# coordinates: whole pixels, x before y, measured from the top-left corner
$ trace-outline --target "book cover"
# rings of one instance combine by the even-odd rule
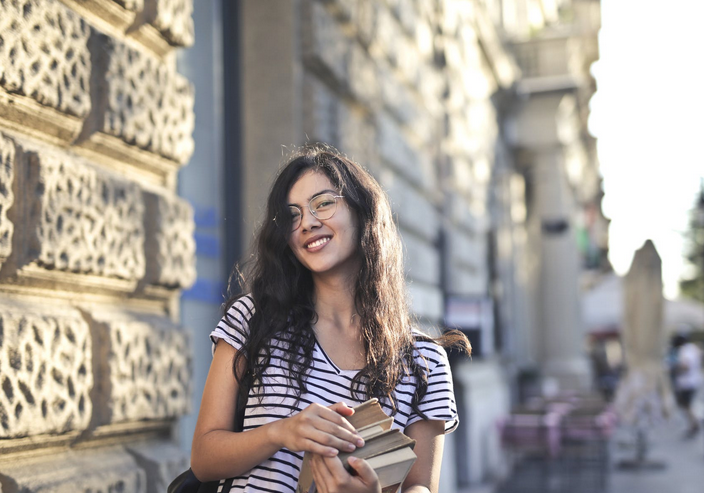
[[[382,493],[395,493],[402,484],[416,459],[413,449],[415,441],[403,434],[400,430],[391,428],[394,419],[386,415],[376,399],[372,399],[355,407],[355,413],[347,419],[355,428],[365,441],[365,446],[348,453],[341,453],[339,457],[345,467],[352,472],[347,461],[352,456],[367,460],[378,475],[382,489]],[[315,488],[310,467],[310,453],[305,453],[296,493],[315,493]]]

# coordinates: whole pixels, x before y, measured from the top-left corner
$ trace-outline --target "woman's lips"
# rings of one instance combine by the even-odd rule
[[[324,247],[331,239],[331,237],[323,237],[318,239],[317,239],[305,245],[305,249],[308,251],[317,251]]]

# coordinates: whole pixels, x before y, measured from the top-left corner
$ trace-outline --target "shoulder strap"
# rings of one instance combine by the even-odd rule
[[[243,431],[243,425],[245,416],[245,412],[248,399],[249,389],[246,385],[242,385],[242,387],[237,395],[236,411],[234,427],[234,432],[239,432]]]

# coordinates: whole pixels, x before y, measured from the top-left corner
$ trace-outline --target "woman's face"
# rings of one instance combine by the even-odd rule
[[[288,244],[297,259],[315,275],[331,274],[352,275],[358,271],[357,240],[357,219],[343,198],[336,198],[336,207],[334,215],[327,219],[320,219],[311,214],[309,202],[322,194],[340,195],[328,177],[322,173],[311,170],[302,175],[294,184],[288,194],[288,205],[298,207],[302,214],[299,227],[290,234]]]

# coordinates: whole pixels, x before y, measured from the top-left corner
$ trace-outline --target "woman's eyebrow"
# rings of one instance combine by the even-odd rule
[[[323,194],[328,193],[335,195],[337,194],[337,191],[329,189],[325,189],[316,193],[309,198],[309,201],[318,196]]]
[[[317,192],[310,197],[308,198],[308,202],[314,198],[318,196],[326,193],[330,193],[334,195],[338,193],[336,190],[329,189],[325,189],[318,192]],[[294,203],[290,203],[287,205],[291,206],[295,206],[300,207],[298,204]]]

